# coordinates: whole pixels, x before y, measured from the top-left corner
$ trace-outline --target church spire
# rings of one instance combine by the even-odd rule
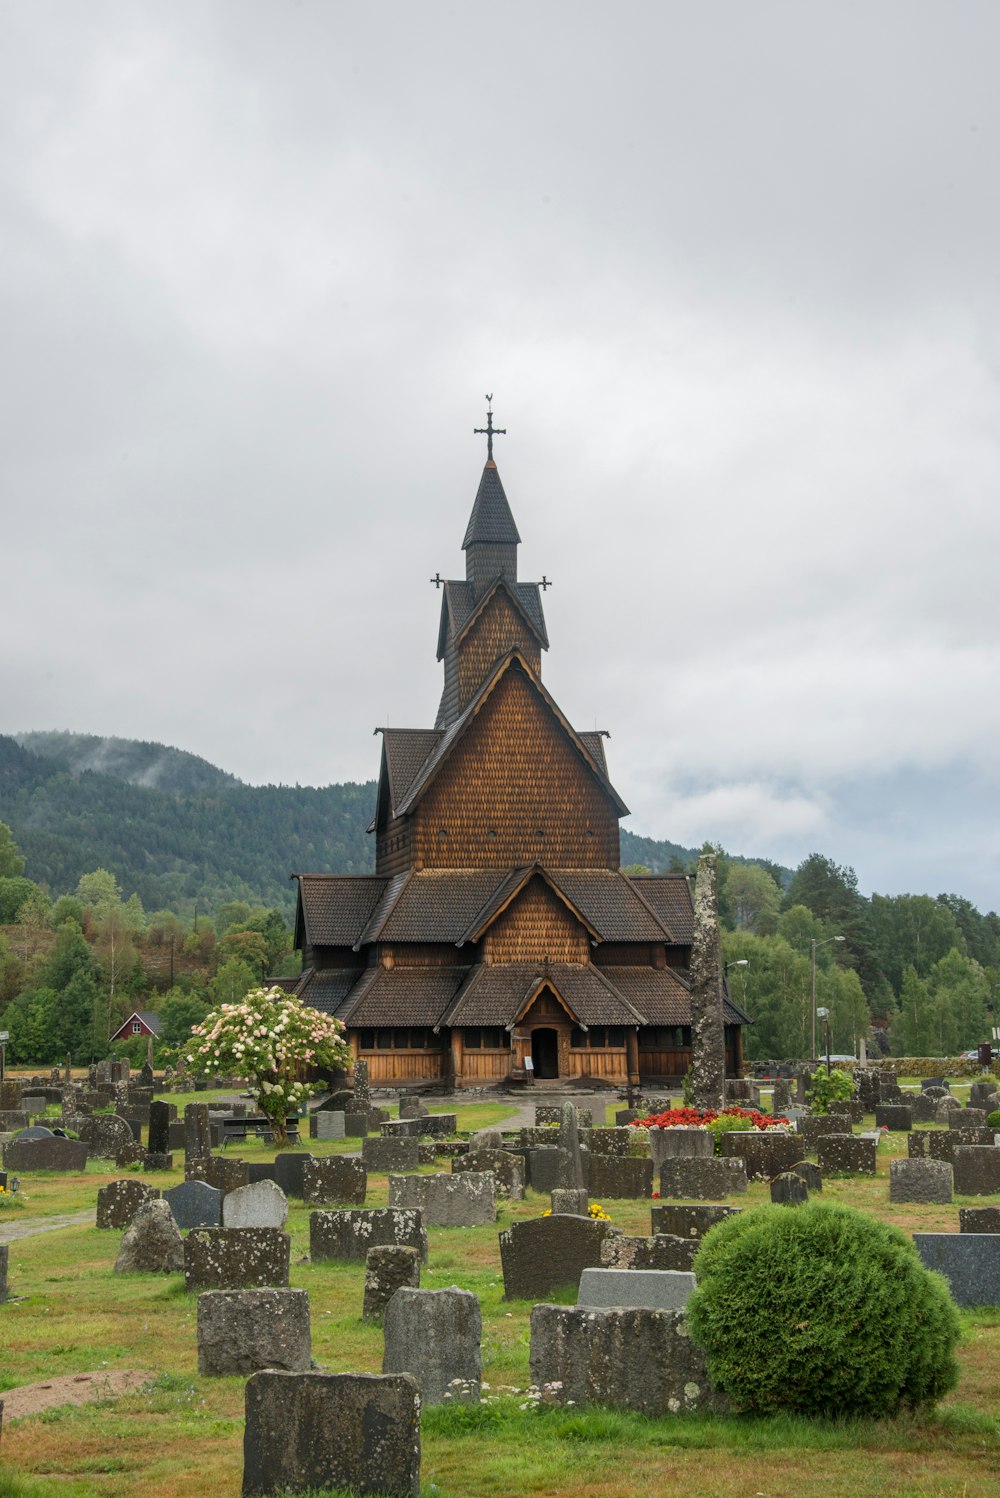
[[[488,395],[487,427],[474,429],[476,434],[488,435],[488,454],[462,545],[466,555],[467,580],[479,595],[500,575],[512,584],[517,582],[517,549],[520,539],[492,453],[493,437],[507,431],[494,427],[491,406],[492,396]]]

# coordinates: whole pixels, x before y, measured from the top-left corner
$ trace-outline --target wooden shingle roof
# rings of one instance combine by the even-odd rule
[[[485,1025],[511,1027],[545,987],[551,987],[570,1013],[581,1025],[614,1024],[633,1026],[645,1023],[644,1018],[593,964],[555,964],[523,963],[513,964],[478,965],[472,969],[450,1008],[441,1018],[441,1025],[454,1026]]]
[[[550,871],[551,877],[599,934],[602,940],[616,942],[674,942],[672,932],[621,871],[597,869],[589,870],[559,868]]]
[[[488,460],[483,471],[462,545],[463,551],[474,545],[519,545],[520,539],[496,465],[492,460]]]
[[[686,876],[679,874],[629,875],[634,886],[672,933],[675,941],[682,945],[690,945],[693,941],[693,902],[690,884]]]
[[[350,969],[312,970],[297,991],[297,995],[304,1002],[326,1014],[338,1015],[338,1011],[342,1010],[351,993],[355,989],[366,970]]]
[[[444,580],[442,604],[437,645],[437,659],[443,659],[447,646],[449,631],[458,639],[498,587],[503,587],[521,612],[543,649],[549,649],[549,644],[539,583],[533,582],[521,582],[503,577],[497,579],[485,593],[478,597],[472,583],[465,580]]]
[[[353,946],[362,933],[389,881],[386,877],[371,875],[320,875],[298,874],[299,902],[296,919],[295,945],[299,948],[304,943],[313,946]]]
[[[339,1015],[352,1028],[386,1026],[415,1026],[434,1027],[450,1004],[468,973],[468,968],[390,968],[369,968]]]

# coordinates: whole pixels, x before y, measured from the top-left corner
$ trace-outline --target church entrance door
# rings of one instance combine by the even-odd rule
[[[555,1028],[534,1028],[531,1038],[531,1050],[535,1079],[555,1079],[559,1076],[558,1061],[558,1036]]]

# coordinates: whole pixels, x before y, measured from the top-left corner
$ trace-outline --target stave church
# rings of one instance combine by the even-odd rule
[[[631,1087],[682,1077],[691,1062],[690,962],[694,920],[690,885],[683,873],[628,875],[620,870],[619,820],[629,812],[609,778],[604,733],[575,730],[542,683],[542,653],[549,648],[542,597],[548,583],[518,577],[518,531],[492,452],[497,429],[487,411],[487,457],[464,535],[465,578],[437,579],[441,600],[437,645],[444,685],[433,728],[383,728],[374,819],[374,875],[299,874],[295,940],[304,964],[295,990],[306,1002],[340,1018],[355,1056],[366,1059],[373,1086],[482,1088],[562,1079]],[[742,1062],[741,1027],[749,1020],[725,997],[726,1072],[738,1076]]]

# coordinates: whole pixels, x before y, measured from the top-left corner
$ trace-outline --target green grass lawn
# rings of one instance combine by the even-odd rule
[[[662,1421],[606,1412],[537,1407],[527,1399],[529,1303],[503,1301],[497,1234],[511,1220],[538,1215],[549,1202],[532,1192],[526,1202],[502,1204],[496,1228],[431,1229],[424,1287],[462,1286],[479,1295],[483,1314],[483,1375],[491,1398],[478,1410],[427,1409],[423,1419],[423,1498],[518,1498],[522,1495],[566,1494],[578,1498],[638,1498],[644,1495],[720,1498],[876,1495],[1000,1496],[1000,1309],[962,1314],[961,1385],[935,1413],[877,1423],[681,1416]],[[198,1377],[195,1333],[197,1296],[185,1292],[178,1277],[115,1276],[111,1270],[122,1234],[79,1225],[12,1242],[9,1251],[11,1300],[0,1309],[0,1389],[96,1369],[149,1369],[148,1389],[107,1403],[57,1409],[26,1421],[6,1422],[0,1449],[0,1498],[117,1498],[150,1493],[162,1498],[236,1498],[241,1483],[243,1379]],[[290,1204],[291,1284],[310,1294],[314,1359],[328,1371],[381,1371],[382,1331],[361,1321],[363,1266],[308,1263],[308,1208]],[[956,1228],[958,1208],[889,1204],[888,1160],[907,1151],[901,1133],[880,1146],[878,1176],[829,1180],[823,1195],[879,1215],[907,1232]],[[92,1207],[102,1176],[123,1175],[109,1163],[94,1162],[80,1176],[23,1176],[23,1205],[15,1211],[19,1221]],[[649,1233],[649,1203],[604,1202],[625,1232]],[[501,1122],[507,1105],[489,1103],[459,1107],[460,1127],[475,1128]],[[248,1159],[270,1158],[274,1151],[254,1140],[230,1149]],[[387,1177],[372,1175],[368,1198],[374,1206],[387,1202]],[[767,1187],[753,1184],[740,1205],[766,1201]],[[316,1155],[340,1151],[344,1145],[311,1142]],[[153,1181],[165,1187],[183,1178],[179,1168]]]

